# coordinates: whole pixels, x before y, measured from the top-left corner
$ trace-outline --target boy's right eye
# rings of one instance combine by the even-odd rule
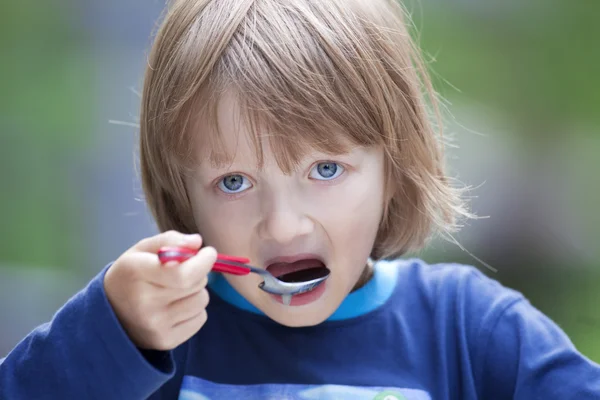
[[[225,193],[230,194],[235,194],[240,193],[246,190],[252,186],[248,178],[242,175],[238,174],[234,174],[232,175],[228,175],[222,178],[217,185],[219,189]]]

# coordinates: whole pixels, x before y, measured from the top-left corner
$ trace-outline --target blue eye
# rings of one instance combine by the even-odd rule
[[[218,186],[220,190],[228,194],[240,193],[252,186],[247,178],[242,175],[235,174],[226,176],[219,181]]]
[[[344,168],[340,165],[334,162],[322,162],[315,165],[312,169],[309,175],[310,178],[320,180],[331,180],[336,178],[344,172]]]

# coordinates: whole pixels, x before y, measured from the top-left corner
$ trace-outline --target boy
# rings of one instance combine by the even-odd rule
[[[41,327],[24,339],[0,365],[0,398],[199,399],[503,399],[600,399],[600,367],[579,354],[561,330],[517,293],[503,287],[469,267],[453,265],[427,266],[419,260],[398,260],[399,255],[421,247],[432,232],[451,233],[459,216],[468,216],[457,191],[449,186],[443,171],[440,145],[427,116],[422,86],[433,103],[435,98],[403,22],[401,7],[389,0],[181,0],[171,3],[149,59],[142,99],[140,147],[142,177],[146,198],[162,234],[140,241],[116,260],[59,311],[50,324]],[[315,291],[294,297],[290,305],[258,289],[260,277],[210,275],[217,249],[222,253],[248,257],[252,264],[278,275],[318,264],[331,270],[328,280]],[[161,265],[156,253],[165,245],[200,250],[186,262]]]

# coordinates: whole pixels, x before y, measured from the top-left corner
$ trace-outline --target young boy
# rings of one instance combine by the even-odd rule
[[[51,322],[34,330],[0,364],[0,399],[388,399],[600,399],[600,367],[577,352],[565,334],[518,293],[501,286],[470,267],[454,265],[428,266],[418,259],[402,260],[397,257],[422,246],[433,232],[451,233],[459,216],[468,216],[457,191],[449,186],[443,172],[441,147],[426,113],[427,98],[435,108],[435,97],[404,24],[400,7],[393,0],[179,0],[171,3],[150,55],[142,99],[140,147],[142,178],[147,201],[162,233],[136,243],[60,309]],[[217,256],[215,251],[249,258],[252,264],[278,275],[312,266],[327,266],[331,275],[317,290],[293,297],[290,305],[258,288],[260,277],[209,274]],[[156,253],[164,246],[186,247],[200,252],[185,262],[161,264]]]

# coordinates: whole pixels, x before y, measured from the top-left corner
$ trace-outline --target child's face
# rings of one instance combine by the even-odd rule
[[[300,255],[304,258],[319,258],[331,272],[320,295],[306,304],[285,306],[273,296],[259,289],[258,285],[262,280],[258,275],[240,276],[226,275],[226,279],[241,295],[275,321],[288,326],[306,326],[320,323],[331,315],[357,283],[372,249],[383,211],[384,181],[383,151],[377,148],[354,148],[350,153],[338,156],[309,152],[296,170],[287,175],[278,167],[268,146],[264,147],[264,166],[260,171],[247,131],[242,125],[234,124],[234,117],[237,113],[233,102],[226,98],[219,104],[218,117],[225,145],[230,153],[235,155],[232,163],[222,168],[212,167],[209,162],[202,162],[186,182],[191,198],[196,223],[205,243],[215,247],[218,252],[250,258],[251,264],[265,269],[275,257]]]

